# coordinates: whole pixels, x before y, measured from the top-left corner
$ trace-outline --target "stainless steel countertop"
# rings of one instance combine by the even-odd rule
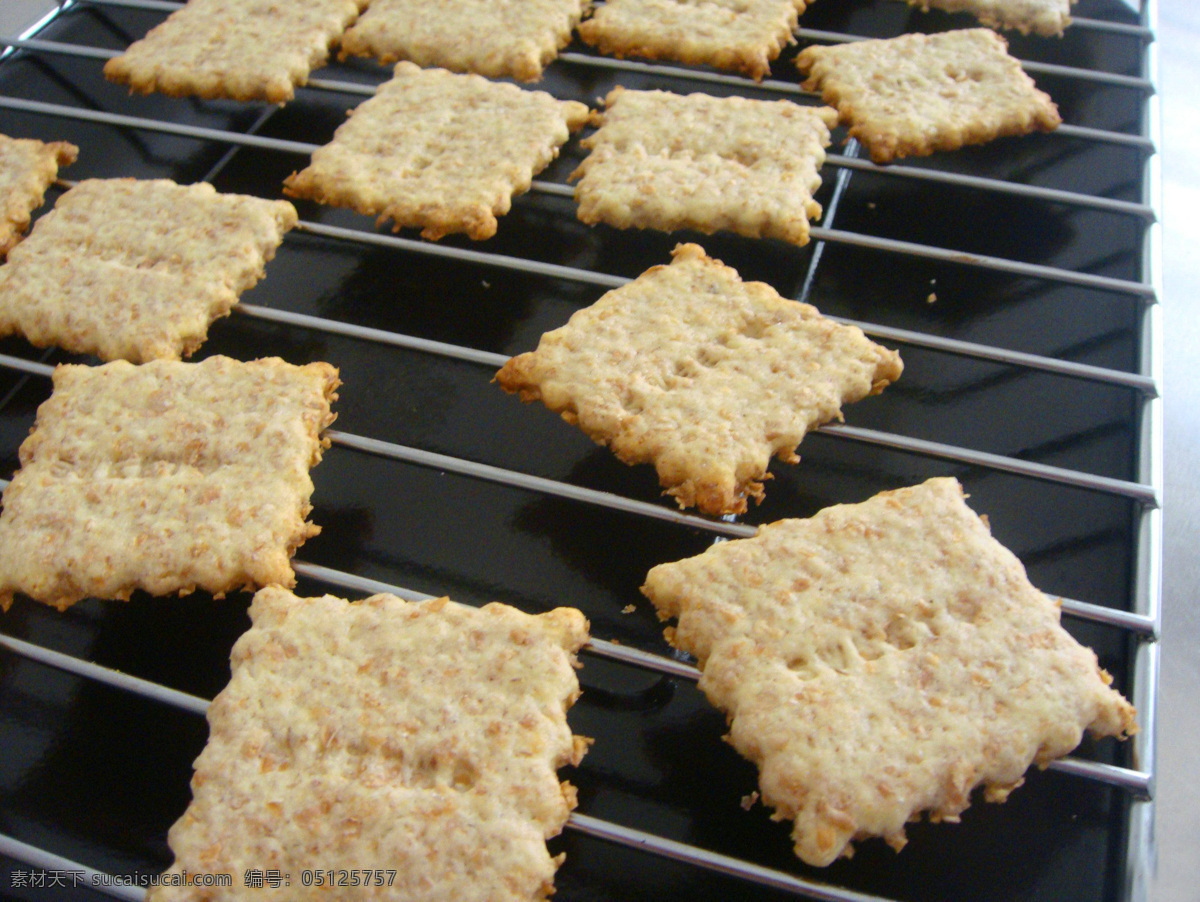
[[[51,0],[0,0],[0,34],[11,36],[21,31],[55,6]]]
[[[1200,899],[1200,856],[1196,852],[1200,831],[1200,784],[1194,774],[1200,743],[1200,612],[1197,608],[1200,562],[1195,551],[1200,535],[1200,381],[1192,371],[1200,357],[1200,225],[1195,211],[1200,207],[1200,57],[1200,7],[1190,0],[1160,0],[1159,18],[1160,86],[1164,134],[1162,138],[1165,371],[1163,634],[1161,664],[1157,809],[1158,860],[1155,899],[1170,902]]]

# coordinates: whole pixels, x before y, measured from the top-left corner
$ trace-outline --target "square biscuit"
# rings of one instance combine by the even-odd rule
[[[92,353],[106,360],[124,359],[134,362],[190,356],[204,341],[212,321],[228,315],[241,293],[257,283],[285,234],[298,222],[291,203],[216,192],[207,182],[183,187],[168,180],[85,180],[64,194],[0,270],[0,335],[20,333],[37,346],[55,345],[77,353]]]
[[[917,6],[927,13],[932,7],[950,13],[965,12],[973,15],[985,25],[999,29],[1014,29],[1024,34],[1032,33],[1047,37],[1062,35],[1066,27],[1070,25],[1070,8],[1078,0],[906,0],[912,6]]]
[[[355,19],[368,0],[306,0],[281,4],[272,0],[192,0],[104,66],[104,76],[141,94],[156,92],[178,97],[187,96],[282,103],[293,99],[295,87],[306,84],[309,73],[327,62],[332,44]]]
[[[794,41],[793,32],[806,5],[805,0],[608,0],[579,29],[580,38],[603,53],[620,57],[633,56],[656,60],[664,59],[742,72],[757,80],[769,73],[770,64],[786,45]]]
[[[373,0],[364,16],[341,38],[343,55],[373,56],[386,64],[404,59],[423,67],[439,67],[458,72],[470,72],[495,78],[511,77],[523,82],[540,80],[543,70],[571,40],[572,32],[589,4],[589,0]]]
[[[653,462],[663,485],[682,507],[696,506],[709,515],[745,512],[748,497],[760,498],[770,457],[796,463],[795,448],[810,428],[840,416],[841,405],[880,391],[899,377],[902,367],[899,355],[869,341],[857,327],[839,325],[821,316],[814,307],[782,298],[766,283],[743,282],[735,270],[710,257],[696,244],[677,247],[671,265],[655,267],[573,315],[566,326],[543,335],[536,350],[510,359],[495,377],[503,389],[530,401],[539,400],[630,464]]]
[[[402,227],[420,227],[424,238],[435,240],[452,233],[465,233],[478,241],[496,234],[498,216],[509,212],[513,195],[529,190],[534,175],[556,158],[560,146],[587,121],[588,111],[584,104],[558,100],[545,93],[489,81],[481,76],[455,74],[442,69],[422,69],[412,63],[400,62],[393,78],[380,86],[375,95],[355,109],[330,142],[314,152],[310,166],[285,180],[285,194],[352,209]]]
[[[254,888],[252,898],[284,902],[337,897],[329,887],[303,885],[302,871],[370,870],[384,875],[343,898],[430,902],[539,902],[553,892],[553,877],[562,858],[549,855],[544,841],[560,832],[575,804],[575,788],[558,780],[557,768],[580,762],[588,741],[572,735],[565,714],[579,694],[575,654],[587,639],[587,620],[576,609],[560,608],[535,617],[496,602],[479,609],[442,599],[413,603],[381,594],[353,604],[336,597],[299,598],[278,587],[258,592],[249,611],[253,625],[232,648],[232,679],[209,707],[210,741],[195,763],[192,802],[167,837],[176,858],[167,876],[181,872],[234,873],[237,883],[249,868],[291,874],[291,886]],[[210,899],[212,890],[196,887],[152,888],[147,902]]]
[[[990,535],[988,524],[967,507],[958,481],[944,478],[878,495],[860,504],[829,507],[808,520],[784,520],[761,527],[754,538],[720,543],[697,557],[652,568],[643,589],[663,618],[679,618],[668,639],[700,660],[702,691],[730,718],[730,743],[759,768],[762,797],[777,819],[792,819],[796,854],[807,863],[822,867],[851,852],[850,841],[880,835],[898,850],[905,843],[905,825],[927,810],[934,821],[957,821],[975,787],[984,784],[988,801],[1004,801],[1033,762],[1042,767],[1076,747],[1085,729],[1097,736],[1123,736],[1136,730],[1134,708],[1112,689],[1094,654],[1061,629],[1059,607],[1030,584],[1019,560]]]
[[[838,115],[830,108],[805,107],[788,101],[758,101],[738,97],[718,98],[703,94],[680,95],[661,91],[638,91],[616,88],[607,96],[599,130],[581,143],[592,150],[575,172],[578,218],[586,224],[604,223],[619,228],[652,228],[668,231],[688,228],[710,233],[724,229],[751,237],[775,237],[801,246],[809,240],[809,220],[819,218],[822,207],[812,198],[821,182],[819,172]]]
[[[46,143],[32,139],[14,139],[0,134],[0,262],[21,239],[31,219],[32,212],[43,204],[45,190],[57,179],[58,169],[75,162],[79,149],[66,141]]]
[[[861,140],[875,163],[985,143],[999,137],[1054,130],[1062,122],[1055,105],[1022,70],[1019,62],[1008,54],[1005,40],[992,31],[980,28],[928,35],[912,34],[886,40],[866,40],[834,46],[809,47],[799,54],[795,63],[808,77],[804,88],[821,92],[824,100],[837,108],[841,123],[850,125],[849,136]]]
[[[313,486],[308,470],[319,462],[326,445],[320,433],[334,418],[329,409],[338,383],[336,368],[322,362],[296,367],[275,358],[243,362],[215,356],[197,364],[158,360],[137,367],[123,360],[96,367],[69,365],[55,369],[53,395],[39,408],[36,426],[20,448],[21,467],[4,493],[0,529],[0,607],[7,608],[15,591],[63,610],[83,598],[126,599],[135,588],[156,595],[191,592],[198,587],[217,596],[240,587],[295,583],[289,556],[320,528],[306,522]]]

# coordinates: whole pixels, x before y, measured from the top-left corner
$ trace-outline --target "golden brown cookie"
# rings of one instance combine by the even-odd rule
[[[282,588],[258,592],[249,612],[254,625],[233,646],[231,680],[209,708],[210,740],[195,764],[192,804],[168,833],[176,861],[166,876],[188,873],[232,873],[238,888],[247,869],[290,874],[290,885],[244,890],[248,897],[274,902],[343,898],[439,902],[539,902],[553,892],[553,877],[562,858],[549,855],[544,841],[560,832],[576,802],[574,788],[559,781],[556,770],[581,760],[587,741],[571,735],[565,713],[579,694],[574,655],[587,639],[587,621],[579,611],[563,607],[535,617],[497,603],[477,610],[442,598],[413,604],[386,594],[353,603],[334,597],[298,598]],[[184,886],[151,889],[152,902],[211,899],[211,889]],[[312,879],[314,871],[323,878],[349,872],[367,879],[350,890]]]
[[[1043,36],[1061,36],[1064,30],[1070,23],[1070,8],[1077,0],[907,0],[910,5],[918,7],[927,12],[932,8],[952,13],[965,12],[973,15],[986,25],[993,28],[1014,29],[1024,34],[1034,33]]]
[[[800,106],[789,101],[757,101],[738,97],[718,98],[703,94],[680,95],[659,91],[635,91],[616,88],[607,97],[600,129],[581,143],[592,151],[571,177],[580,179],[576,189],[579,219],[588,224],[605,223],[617,228],[694,229],[707,233],[725,229],[751,237],[775,237],[801,246],[809,240],[809,220],[820,217],[821,207],[812,197],[821,183],[819,173],[837,116],[833,109]]]
[[[471,72],[495,78],[511,77],[521,81],[540,80],[544,68],[571,39],[572,32],[588,5],[588,0],[373,0],[365,15],[342,37],[343,54],[375,57],[385,63],[407,60],[424,67],[440,67],[457,72]]]
[[[806,7],[804,0],[607,0],[579,29],[580,37],[603,53],[620,57],[633,56],[657,60],[664,59],[743,72],[757,80],[769,73],[770,63],[793,38],[799,15]]]
[[[242,292],[257,284],[286,232],[297,224],[297,213],[290,203],[216,192],[209,183],[181,186],[167,180],[85,180],[64,194],[0,271],[0,335],[20,333],[37,346],[55,345],[74,352],[94,354],[105,360],[125,359],[134,362],[190,356],[205,340],[210,323],[229,314]]]
[[[0,262],[21,239],[31,219],[31,213],[43,203],[44,193],[57,177],[58,169],[74,162],[78,154],[78,148],[65,141],[46,143],[31,139],[14,139],[0,134]]]
[[[850,125],[849,136],[860,139],[876,163],[984,143],[999,137],[1054,130],[1062,123],[1055,104],[1023,71],[1018,61],[1008,54],[1005,40],[988,29],[969,29],[929,35],[911,34],[884,40],[866,40],[834,46],[812,46],[799,53],[797,67],[808,76],[804,87],[821,91],[824,100],[837,108],[841,123]]]
[[[217,595],[239,588],[295,583],[289,557],[319,527],[306,522],[313,486],[308,470],[319,462],[326,443],[320,433],[333,419],[330,408],[338,382],[336,369],[322,362],[296,367],[273,357],[247,363],[215,356],[197,364],[157,361],[138,366],[122,361],[94,367],[69,365],[56,368],[53,394],[39,409],[36,427],[20,448],[21,468],[4,491],[0,527],[0,607],[7,608],[15,591],[63,610],[83,598],[126,599],[135,588],[157,595],[192,592],[196,587]]]
[[[306,0],[281,4],[272,0],[192,0],[103,67],[105,76],[140,93],[160,92],[172,96],[188,96],[282,103],[293,99],[295,87],[306,84],[310,72],[326,63],[334,40],[351,24],[369,0]]]
[[[869,341],[857,327],[839,325],[821,316],[814,307],[782,298],[766,283],[743,282],[736,271],[709,257],[695,244],[677,247],[671,265],[653,267],[630,284],[607,293],[593,305],[574,314],[566,326],[543,335],[536,350],[510,359],[496,377],[501,387],[529,401],[540,400],[628,463],[654,463],[662,485],[684,507],[696,506],[710,515],[743,512],[749,497],[759,498],[771,456],[796,463],[795,448],[809,429],[840,415],[841,405],[879,391],[899,377],[902,367],[899,355]]]
[[[1033,762],[1042,767],[1076,747],[1085,729],[1100,737],[1135,732],[1134,709],[1111,687],[1093,652],[1077,643],[1059,624],[1059,607],[1030,584],[1019,560],[991,537],[987,524],[967,507],[958,481],[945,478],[875,496],[864,503],[827,508],[808,520],[784,520],[762,527],[754,538],[717,544],[697,557],[653,568],[643,589],[663,618],[679,618],[668,639],[699,658],[702,691],[730,718],[730,742],[759,768],[762,797],[780,819],[794,820],[795,853],[808,864],[823,866],[851,852],[850,841],[880,835],[897,849],[905,844],[905,824],[927,810],[934,821],[956,821],[981,783],[990,801],[1004,801]]]
[[[548,94],[494,82],[477,75],[459,75],[440,69],[424,70],[407,61],[397,64],[394,77],[354,111],[328,144],[314,152],[311,165],[285,180],[285,194],[349,208],[404,226],[420,227],[424,238],[435,240],[452,233],[465,233],[477,241],[495,235],[498,216],[509,212],[512,197],[529,189],[533,177],[556,157],[560,146],[587,121],[587,106],[573,101],[559,101]]]

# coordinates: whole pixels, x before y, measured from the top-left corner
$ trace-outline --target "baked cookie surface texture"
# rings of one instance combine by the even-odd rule
[[[654,463],[662,484],[682,507],[695,506],[712,515],[745,511],[748,497],[760,497],[770,457],[797,462],[794,449],[811,427],[840,416],[840,406],[879,391],[901,375],[900,355],[869,341],[858,328],[839,325],[821,316],[814,307],[782,298],[766,283],[742,282],[736,271],[707,256],[697,244],[677,247],[671,265],[652,268],[628,285],[609,292],[594,304],[574,314],[566,326],[543,335],[536,350],[510,359],[496,377],[501,387],[529,401],[539,400],[629,463]]]
[[[56,179],[59,168],[73,163],[78,156],[78,148],[67,142],[53,142],[47,143],[32,139],[15,139],[0,134],[0,262],[18,242],[29,225],[32,212],[43,203],[45,191]]]
[[[750,237],[774,237],[799,245],[808,243],[810,219],[819,218],[822,209],[812,196],[822,182],[818,173],[838,115],[830,108],[805,107],[788,101],[757,101],[739,97],[719,98],[703,94],[680,95],[661,91],[638,91],[616,88],[608,95],[600,129],[581,143],[592,150],[575,172],[579,220],[588,224],[605,223],[617,228],[694,229],[707,233],[726,229]]]
[[[957,821],[976,785],[985,785],[988,801],[1003,801],[1033,762],[1042,766],[1076,748],[1085,729],[1100,737],[1135,732],[1134,709],[1111,687],[1093,652],[1078,644],[1059,624],[1059,606],[1029,583],[1020,560],[991,537],[987,524],[966,506],[958,481],[943,478],[876,496],[860,504],[829,507],[808,520],[784,520],[761,527],[756,537],[718,544],[697,557],[653,568],[643,589],[663,618],[679,618],[669,640],[699,658],[702,690],[730,719],[730,742],[760,769],[761,796],[777,818],[794,820],[795,853],[808,864],[824,866],[849,853],[852,840],[880,835],[897,849],[905,843],[905,823],[927,810],[933,820]]]
[[[575,804],[575,790],[556,776],[559,767],[580,762],[587,740],[572,736],[565,713],[579,694],[574,655],[587,639],[587,621],[579,611],[562,607],[534,617],[496,602],[478,609],[441,599],[412,603],[384,594],[351,604],[335,597],[298,598],[282,588],[258,592],[249,611],[254,625],[232,648],[232,679],[209,708],[210,740],[195,764],[192,803],[168,834],[176,859],[169,872],[233,873],[235,887],[228,891],[192,887],[153,889],[150,901],[258,899],[280,902],[338,898],[423,902],[537,902],[552,893],[555,870],[563,858],[549,855],[544,841],[560,832]],[[304,884],[302,873],[343,870],[370,876],[352,891]],[[246,889],[239,883],[247,868],[291,874],[291,886]]]
[[[804,0],[608,0],[578,28],[581,38],[605,54],[674,60],[689,64],[703,64],[744,73],[756,79],[768,74],[770,63],[793,38],[792,33],[805,6]]]
[[[521,81],[540,80],[544,68],[571,39],[572,32],[588,5],[588,0],[373,0],[365,15],[343,36],[342,47],[345,54],[375,57],[386,63],[405,59],[424,67],[440,67],[459,72],[471,72],[491,77],[511,77]]]
[[[0,335],[20,333],[37,346],[55,345],[74,352],[139,362],[188,356],[202,344],[212,321],[229,314],[242,292],[257,283],[284,236],[298,221],[291,203],[217,192],[207,182],[184,187],[167,180],[84,180],[63,195],[0,269]]]
[[[424,70],[407,61],[396,65],[394,77],[380,86],[375,95],[355,109],[330,142],[314,152],[310,166],[286,179],[284,193],[377,216],[380,222],[393,219],[396,227],[421,227],[423,237],[434,240],[452,233],[465,233],[477,241],[495,235],[498,216],[509,212],[513,195],[529,190],[533,176],[557,157],[559,147],[588,119],[587,107],[579,102],[555,100],[551,95],[491,81],[477,75],[459,75],[440,69]]]
[[[320,528],[306,522],[313,485],[308,470],[321,459],[325,443],[319,434],[333,419],[330,408],[338,382],[336,369],[322,362],[296,367],[273,357],[248,363],[217,356],[196,364],[159,360],[139,366],[120,361],[96,367],[65,365],[55,369],[53,394],[39,409],[36,427],[20,448],[21,468],[4,491],[0,530],[0,606],[7,608],[15,591],[64,610],[84,597],[126,599],[135,588],[157,595],[202,589],[216,595],[246,586],[294,583],[290,554]]]
[[[282,103],[293,99],[295,87],[305,84],[311,70],[327,63],[332,43],[355,19],[368,0],[304,0],[282,3],[272,0],[192,0],[103,67],[105,76],[140,93],[160,92],[172,96],[188,96]]]
[[[952,13],[965,12],[973,15],[986,25],[993,28],[1014,29],[1024,34],[1034,33],[1045,37],[1060,36],[1070,23],[1070,7],[1077,0],[907,0],[909,4],[920,8],[927,12],[932,8]]]
[[[968,29],[930,35],[914,34],[883,40],[868,40],[833,46],[808,47],[797,56],[797,67],[808,76],[804,88],[821,91],[824,101],[836,107],[842,123],[850,125],[849,136],[861,140],[876,163],[985,143],[999,137],[1054,130],[1062,123],[1057,108],[1048,95],[1037,89],[1018,61],[1008,54],[1005,40],[988,29]]]

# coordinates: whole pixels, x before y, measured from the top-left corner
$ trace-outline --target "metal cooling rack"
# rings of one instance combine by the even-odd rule
[[[1108,882],[1119,898],[1143,899],[1152,858],[1152,812],[1161,522],[1161,383],[1157,219],[1155,4],[1141,3],[1136,22],[1120,21],[1101,0],[1093,2],[1105,16],[1076,18],[1070,33],[1088,32],[1140,43],[1142,60],[1136,74],[1023,59],[1029,73],[1064,80],[1079,89],[1117,89],[1136,93],[1142,112],[1134,128],[1123,130],[1068,124],[1041,140],[1112,146],[1141,156],[1137,198],[1105,196],[1038,183],[1038,178],[1006,178],[942,168],[942,158],[882,167],[858,158],[855,142],[829,157],[824,172],[830,188],[821,225],[815,227],[798,298],[810,300],[824,254],[841,246],[879,254],[880,266],[897,257],[1117,296],[1135,310],[1137,365],[1121,368],[838,315],[876,339],[959,358],[983,366],[1029,371],[1129,393],[1133,405],[1134,454],[1127,474],[1115,476],[878,428],[829,424],[818,431],[837,445],[886,449],[979,472],[1007,473],[1027,481],[1095,493],[1128,502],[1133,518],[1128,604],[1123,608],[1064,597],[1063,612],[1083,629],[1116,631],[1130,648],[1118,681],[1131,689],[1143,730],[1115,755],[1125,757],[1120,765],[1077,755],[1051,764],[1051,769],[1125,794],[1123,828],[1113,830],[1121,873]],[[1130,221],[1139,233],[1139,279],[915,242],[834,226],[852,177],[860,174],[932,190],[966,191],[1004,203],[1014,199],[1086,211]],[[715,538],[753,535],[752,525],[697,516],[625,493],[525,472],[517,460],[502,466],[379,438],[332,429],[328,434],[336,448],[657,522]],[[0,94],[0,110],[29,115],[45,128],[39,136],[52,140],[58,123],[87,123],[134,134],[157,134],[202,142],[217,149],[202,178],[215,181],[243,150],[281,156],[297,169],[319,144],[266,134],[279,111],[268,107],[235,130],[172,120],[171,103],[182,109],[192,101],[174,100],[158,107],[162,115],[130,115],[103,109],[81,91],[76,104]],[[631,274],[487,248],[496,241],[476,245],[434,244],[370,231],[358,219],[323,216],[303,220],[284,246],[303,240],[364,246],[403,260],[449,261],[496,273],[538,277],[595,290],[625,285]],[[806,899],[856,900],[887,898],[852,888],[761,864],[590,815],[585,801],[567,824],[569,831],[635,849],[639,855],[664,858]],[[509,355],[248,301],[236,307],[234,320],[413,352],[478,367],[484,381]],[[617,60],[571,50],[554,65],[636,80],[639,85],[693,84],[693,89],[791,97],[799,102],[817,102],[795,82],[773,79],[757,84],[747,79],[697,69]],[[160,0],[64,0],[56,10],[23,35],[1,39],[0,82],[12,61],[56,58],[103,61],[121,52],[115,48],[44,37],[81,12],[104,9],[169,12],[180,5]],[[196,715],[206,711],[208,700],[42,644],[0,634],[5,655],[43,665]],[[689,683],[699,675],[688,659],[642,649],[614,638],[594,638],[584,650],[588,658]],[[352,103],[372,92],[385,70],[353,62],[318,72],[286,110],[300,108],[308,97],[331,95]],[[301,579],[356,594],[387,591],[412,600],[432,595],[302,559],[294,567]],[[0,832],[0,854],[33,867],[101,873],[53,851],[53,831],[43,846]],[[45,397],[53,351],[36,358],[0,353],[0,368],[20,374],[0,404],[0,412],[26,390]],[[573,217],[570,186],[553,178],[554,166],[532,188],[561,220]],[[800,42],[835,42],[877,36],[801,28]],[[104,891],[118,898],[141,899],[141,891],[112,886]],[[321,523],[322,471],[318,469],[315,521]],[[357,390],[347,379],[342,402]],[[782,60],[774,72],[795,74]]]

